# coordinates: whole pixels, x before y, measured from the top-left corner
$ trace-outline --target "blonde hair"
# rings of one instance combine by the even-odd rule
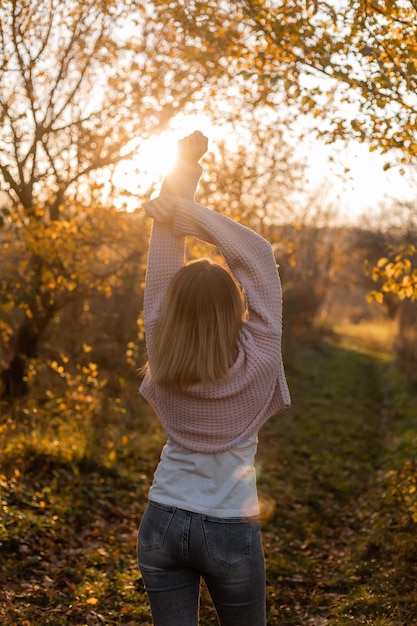
[[[149,359],[148,370],[154,383],[162,385],[182,387],[196,383],[206,383],[225,378],[236,357],[236,341],[246,310],[246,304],[242,290],[232,274],[222,266],[207,259],[202,259],[190,263],[181,268],[172,279],[162,304],[160,315],[153,331],[151,343],[148,347]]]

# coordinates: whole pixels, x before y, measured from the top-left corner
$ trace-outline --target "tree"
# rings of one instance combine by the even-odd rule
[[[193,95],[214,71],[199,62],[184,33],[164,15],[165,2],[144,3],[140,2],[63,2],[44,0],[33,5],[17,0],[4,2],[0,34],[2,45],[0,50],[1,86],[2,157],[0,165],[7,191],[14,202],[20,202],[27,212],[37,199],[45,202],[53,219],[57,218],[60,203],[70,188],[87,175],[119,161],[121,148],[135,135],[144,138],[166,126],[172,116],[193,100]]]
[[[415,245],[411,244],[400,244],[397,248],[392,251],[390,257],[381,257],[373,268],[372,273],[373,279],[380,282],[380,290],[369,293],[369,301],[383,302],[385,294],[395,294],[400,300],[409,299],[413,301],[417,300],[417,269],[413,268],[411,258],[417,254],[417,249]]]
[[[216,73],[216,64],[190,44],[187,33],[165,14],[166,2],[143,3],[139,0],[95,2],[44,0],[34,3],[6,0],[2,5],[0,28],[0,170],[3,180],[1,188],[6,197],[0,209],[2,309],[1,319],[3,372],[3,396],[10,399],[24,392],[28,360],[34,357],[46,328],[58,311],[74,300],[109,293],[125,264],[141,256],[145,231],[139,221],[111,210],[112,198],[111,170],[120,159],[120,150],[135,136],[143,139],[166,126],[173,115],[189,106]]]
[[[305,183],[305,164],[296,156],[294,147],[288,142],[284,123],[275,119],[273,134],[261,117],[254,114],[246,128],[240,123],[239,132],[219,142],[206,157],[207,166],[199,186],[199,192],[203,204],[222,212],[254,229],[266,238],[273,240],[273,225],[278,222],[286,222],[292,219],[295,205],[304,189]]]
[[[240,61],[231,67],[236,76],[253,76],[252,89],[256,98],[275,105],[278,96],[288,103],[295,100],[302,111],[313,116],[313,124],[319,136],[330,140],[355,138],[367,143],[370,149],[386,153],[395,149],[394,163],[415,165],[417,158],[417,7],[414,0],[386,2],[355,0],[346,0],[336,8],[331,4],[314,0],[306,3],[293,0],[278,4],[263,0],[244,0],[239,6],[244,26],[235,36],[235,47],[241,48]],[[403,267],[403,249],[397,251],[397,264],[385,284],[385,289],[397,292],[401,297],[415,298],[415,283],[417,270],[410,260],[414,255],[409,253]],[[396,287],[391,279],[394,274],[403,278]],[[246,37],[239,37],[244,30]],[[379,268],[384,264],[382,259]]]
[[[417,156],[417,9],[414,0],[395,0],[384,3],[378,1],[346,0],[336,5],[321,0],[288,0],[278,3],[267,0],[243,0],[239,3],[195,2],[186,4],[187,25],[191,36],[204,47],[212,46],[217,39],[229,61],[224,71],[245,91],[246,97],[255,103],[264,102],[274,106],[282,102],[295,103],[302,112],[311,114],[317,132],[329,140],[355,138],[368,143],[370,148],[386,152],[392,148],[400,150],[400,160],[413,163]]]
[[[415,0],[395,0],[384,3],[377,1],[345,0],[337,5],[319,0],[288,0],[278,3],[267,0],[244,0],[238,3],[229,2],[219,3],[210,1],[186,3],[187,28],[193,41],[199,42],[202,48],[213,48],[217,40],[228,60],[224,67],[225,73],[255,107],[263,103],[273,108],[285,105],[294,117],[300,112],[307,114],[300,127],[308,132],[315,131],[320,138],[327,141],[355,139],[367,143],[370,149],[393,154],[393,162],[387,162],[386,167],[417,163],[417,8]]]
[[[416,204],[411,202],[400,202],[384,208],[378,221],[384,229],[384,249],[381,253],[378,262],[370,264],[370,271],[372,278],[376,284],[376,288],[368,293],[367,298],[370,303],[377,302],[385,305],[397,315],[398,325],[396,348],[403,359],[414,363],[417,359],[417,268],[413,265],[417,257],[417,248],[415,244],[417,237]]]
[[[399,306],[401,301],[408,299],[413,301],[417,300],[417,268],[412,266],[417,256],[417,249],[415,244],[417,237],[417,207],[415,202],[407,201],[393,202],[381,209],[379,218],[375,221],[379,226],[384,242],[384,248],[379,256],[379,260],[372,263],[370,270],[373,280],[377,285],[377,289],[371,292],[368,298],[370,302],[375,301],[382,303],[394,298]]]

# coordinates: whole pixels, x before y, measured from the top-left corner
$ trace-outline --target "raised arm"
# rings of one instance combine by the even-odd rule
[[[198,158],[207,150],[207,139],[197,131],[179,143],[180,162],[185,169],[188,164],[188,170],[184,169],[166,177],[159,197],[149,203],[151,217],[171,225],[173,235],[183,238],[190,235],[215,245],[221,250],[231,270],[244,289],[249,310],[249,323],[260,332],[281,334],[282,318],[282,305],[281,286],[272,249],[269,243],[254,232],[231,219],[205,208],[193,202],[190,191],[191,187],[190,182],[193,175],[197,175],[198,167]]]
[[[172,233],[172,214],[164,213],[164,203],[157,200],[147,204],[145,208],[147,213],[154,221],[152,228],[148,256],[144,297],[144,315],[146,339],[149,343],[154,325],[159,315],[161,305],[170,281],[175,273],[184,265],[185,236]],[[176,164],[163,181],[160,199],[169,194],[173,194],[189,200],[193,200],[202,169],[197,160],[207,151],[207,138],[197,131],[181,140],[178,145],[178,159]]]

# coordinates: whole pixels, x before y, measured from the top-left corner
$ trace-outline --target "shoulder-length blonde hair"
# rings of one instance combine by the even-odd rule
[[[196,383],[206,383],[225,378],[237,355],[236,341],[246,310],[246,302],[241,288],[231,273],[222,266],[207,259],[202,259],[190,263],[181,268],[172,279],[162,304],[160,315],[152,334],[151,344],[148,348],[149,361],[148,368],[152,380],[157,384],[173,387],[182,387]]]

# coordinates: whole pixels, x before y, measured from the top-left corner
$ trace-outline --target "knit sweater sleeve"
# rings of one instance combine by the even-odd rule
[[[151,232],[149,247],[145,282],[144,299],[144,317],[146,340],[149,345],[153,328],[159,316],[161,305],[171,279],[184,264],[185,248],[185,237],[180,234],[173,234],[172,223],[162,223],[154,220]],[[177,164],[165,178],[161,190],[161,194],[168,193],[181,196],[191,201],[193,200],[196,189],[202,170],[201,166],[193,167],[179,159]]]
[[[280,337],[282,330],[282,305],[281,286],[276,264],[271,245],[264,239],[253,231],[222,214],[217,213],[193,202],[178,198],[176,212],[173,225],[173,231],[178,236],[185,236],[190,235],[217,246],[220,250],[232,272],[244,289],[249,311],[249,318],[247,325],[251,327],[253,331],[259,334]]]

